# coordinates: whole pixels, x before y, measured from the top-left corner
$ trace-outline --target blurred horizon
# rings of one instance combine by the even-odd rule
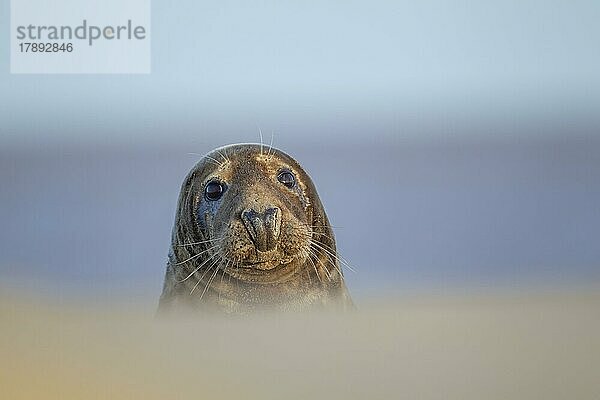
[[[350,290],[359,298],[368,299],[376,293],[401,294],[427,291],[575,287],[600,283],[600,247],[596,246],[600,221],[597,205],[600,201],[600,140],[591,137],[492,141],[453,139],[427,141],[411,140],[395,143],[376,142],[359,145],[341,142],[319,146],[279,137],[274,144],[298,159],[312,177],[334,228],[339,251],[358,272],[345,271]],[[5,284],[69,296],[77,293],[108,298],[125,293],[151,301],[159,297],[179,189],[184,176],[203,154],[214,147],[215,137],[192,149],[184,146],[71,146],[15,151],[0,150],[0,181],[2,185],[0,217],[5,227],[0,233],[0,275]]]

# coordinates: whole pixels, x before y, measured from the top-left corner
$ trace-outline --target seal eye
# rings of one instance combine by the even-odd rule
[[[210,201],[215,201],[219,199],[222,195],[224,193],[225,189],[223,184],[217,181],[211,181],[206,185],[205,190],[205,198]]]
[[[282,171],[277,177],[279,182],[283,184],[289,188],[293,188],[295,186],[296,182],[295,177],[291,172],[287,171]]]

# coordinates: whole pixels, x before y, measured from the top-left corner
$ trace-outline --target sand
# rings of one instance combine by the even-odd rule
[[[0,294],[0,397],[7,399],[163,399],[171,398],[224,399],[396,399],[600,399],[600,290],[510,292],[489,294],[420,295],[370,300],[359,305],[359,311],[350,315],[307,315],[228,318],[201,317],[157,321],[153,318],[152,307],[96,306],[81,304],[52,304],[40,298]]]

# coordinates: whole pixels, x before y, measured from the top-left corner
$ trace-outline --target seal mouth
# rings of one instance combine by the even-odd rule
[[[238,262],[234,264],[234,268],[235,267],[246,269],[252,269],[259,270],[263,271],[272,270],[280,266],[285,265],[291,263],[294,259],[294,257],[286,257],[284,258],[277,258],[262,260],[243,260]]]
[[[275,268],[279,264],[278,260],[272,259],[274,260],[254,261],[243,261],[236,264],[236,266],[241,268],[248,269],[252,269],[267,270]]]
[[[275,269],[280,266],[288,264],[294,260],[295,256],[285,255],[276,248],[274,250],[262,252],[257,249],[246,257],[241,259],[233,257],[224,257],[224,259],[233,262],[233,267],[248,270],[252,270],[267,271]]]
[[[266,284],[279,282],[286,279],[294,273],[298,267],[294,262],[298,256],[289,256],[281,257],[271,253],[269,258],[265,258],[236,260],[224,258],[225,262],[222,268],[225,273],[233,278],[243,281]],[[265,256],[264,253],[259,255]]]
[[[241,281],[263,284],[271,284],[285,281],[295,274],[299,265],[293,264],[293,259],[285,263],[281,260],[274,260],[255,262],[245,261],[226,266],[223,270],[226,274]]]

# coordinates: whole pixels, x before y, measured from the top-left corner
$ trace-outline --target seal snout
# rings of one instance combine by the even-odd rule
[[[247,230],[253,243],[258,251],[264,252],[269,251],[274,249],[277,243],[279,237],[281,224],[281,210],[276,207],[269,207],[264,212],[260,213],[250,208],[243,210],[241,214],[241,218],[245,227]]]

